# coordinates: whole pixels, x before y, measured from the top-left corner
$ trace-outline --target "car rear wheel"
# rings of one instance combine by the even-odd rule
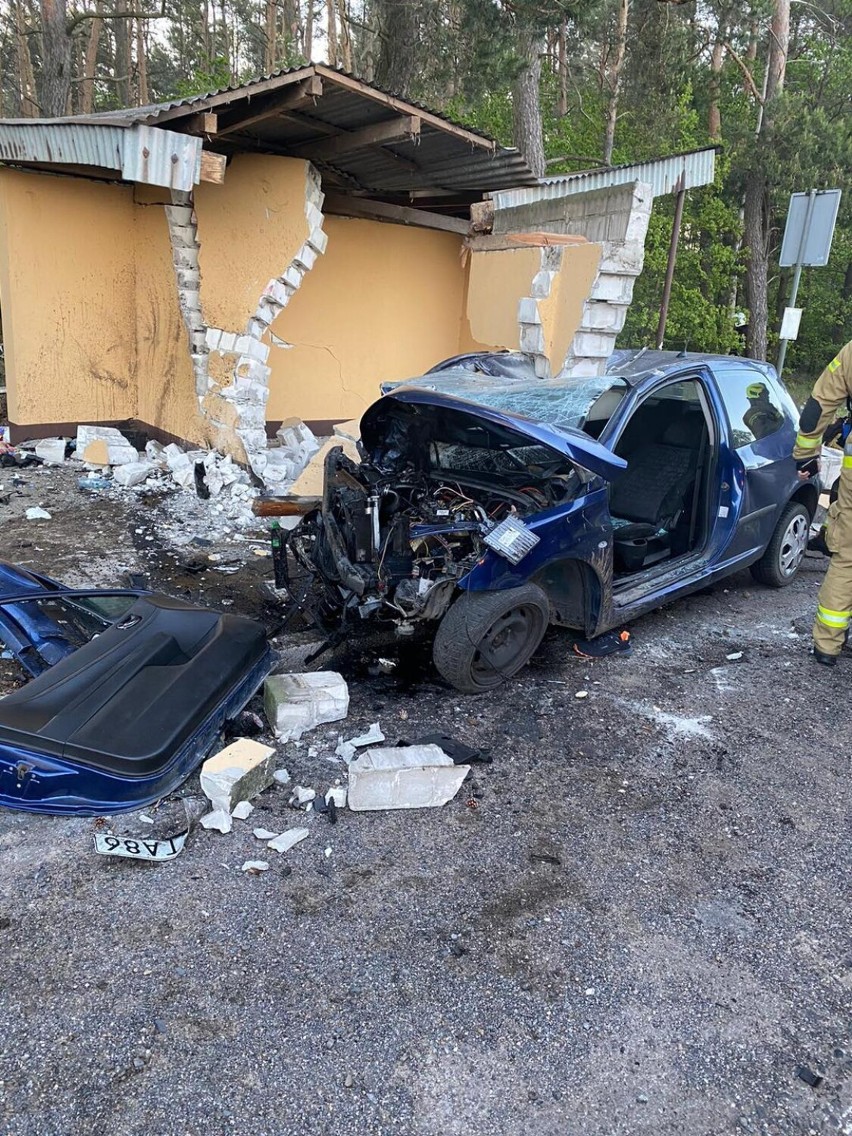
[[[464,693],[480,693],[494,688],[520,670],[529,660],[541,642],[549,622],[549,605],[545,593],[532,583],[500,592],[465,593],[453,604],[439,625],[433,649],[433,660],[438,671],[449,683]]]
[[[785,587],[795,579],[807,547],[811,517],[805,506],[798,502],[791,502],[784,511],[762,557],[750,568],[754,578],[765,585],[776,588]]]

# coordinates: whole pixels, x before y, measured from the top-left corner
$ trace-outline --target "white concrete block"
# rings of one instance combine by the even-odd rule
[[[238,337],[237,333],[222,331],[220,337],[219,350],[224,353],[233,353],[235,350],[236,342]]]
[[[143,483],[155,471],[155,467],[150,461],[139,461],[118,466],[114,472],[114,481],[125,487],[132,487]]]
[[[193,224],[193,208],[189,205],[175,205],[169,204],[164,207],[169,225],[180,226],[188,226]]]
[[[205,333],[205,342],[208,349],[213,350],[219,349],[223,332],[220,329],[208,327]]]
[[[212,803],[214,811],[221,809],[231,813],[235,805],[241,801],[251,800],[273,782],[275,749],[250,739],[242,738],[235,741],[204,762],[200,774],[201,789]]]
[[[310,230],[321,229],[324,221],[324,216],[321,209],[316,206],[311,200],[306,201],[305,214],[308,224]]]
[[[521,352],[536,353],[543,353],[545,349],[545,340],[543,327],[540,324],[536,325],[525,324],[520,326],[520,333],[519,344]]]
[[[575,335],[572,347],[574,354],[579,357],[606,358],[612,353],[615,343],[615,335],[601,332],[586,332],[580,331]]]
[[[543,355],[534,355],[534,369],[535,373],[538,378],[546,379],[551,377],[551,365],[549,359]]]
[[[274,302],[282,307],[286,305],[292,292],[280,279],[271,279],[265,288],[263,294],[264,299]]]
[[[456,795],[470,769],[470,765],[457,765],[436,745],[426,745],[394,748],[374,748],[356,758],[349,764],[348,807],[354,811],[389,809],[435,807],[445,804]]]
[[[644,256],[644,241],[626,241],[624,242],[605,242],[599,267],[600,272],[621,275],[637,276],[641,272]]]
[[[597,277],[591,289],[589,299],[595,301],[606,301],[618,304],[627,304],[631,303],[634,284],[634,276],[629,277],[601,272]]]
[[[248,427],[244,428],[241,427],[237,429],[237,434],[249,454],[258,451],[265,450],[267,446],[267,437],[265,429]]]
[[[172,250],[173,263],[176,269],[188,271],[198,272],[199,266],[199,251],[197,247],[188,248],[180,246],[175,246]]]
[[[313,267],[316,261],[317,255],[315,251],[311,248],[309,244],[305,243],[294,258],[295,264],[303,268],[305,272],[310,271]]]
[[[53,465],[60,465],[65,463],[65,451],[68,439],[61,437],[42,439],[35,444],[35,455],[46,464]]]
[[[281,278],[285,284],[296,290],[301,286],[303,273],[295,264],[291,264],[285,271]]]
[[[266,363],[270,349],[269,345],[261,342],[248,335],[242,335],[237,338],[235,347],[236,353],[245,356],[251,360],[255,360],[261,363]],[[244,361],[240,359],[240,364]]]
[[[265,435],[266,412],[264,404],[246,403],[241,405],[240,412],[240,427],[244,429],[253,429],[251,428],[263,429]]]
[[[586,302],[583,311],[580,330],[598,331],[598,330],[618,332],[623,328],[625,322],[628,309],[626,305],[619,305],[603,302]]]
[[[328,236],[326,232],[319,228],[311,229],[307,242],[317,255],[321,255],[325,253],[328,243]]]
[[[309,829],[303,827],[289,829],[274,838],[268,842],[267,847],[271,850],[281,853],[285,853],[297,844],[306,839],[309,835]]]
[[[343,719],[348,712],[349,696],[347,684],[340,674],[333,672],[312,672],[303,674],[285,674],[269,675],[264,685],[264,705],[267,717],[278,738],[286,740],[298,740],[304,732],[318,725]]]
[[[534,277],[531,286],[530,294],[532,299],[543,299],[549,297],[552,289],[555,273],[547,270],[540,270]]]
[[[175,225],[169,225],[169,232],[170,240],[173,248],[186,248],[193,249],[198,247],[197,234],[195,228],[191,226]]]
[[[252,338],[256,340],[260,340],[267,330],[268,321],[263,321],[254,316],[247,322],[247,334]]]
[[[526,297],[519,300],[518,311],[518,319],[519,323],[532,324],[542,324],[537,301],[530,297]]]

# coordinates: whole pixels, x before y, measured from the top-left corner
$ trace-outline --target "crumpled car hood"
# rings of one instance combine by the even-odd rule
[[[367,452],[371,453],[381,446],[391,421],[410,421],[412,416],[407,407],[424,408],[425,414],[419,415],[425,428],[429,424],[428,408],[446,410],[508,430],[517,436],[520,443],[543,445],[580,466],[611,481],[627,468],[627,462],[581,431],[540,422],[520,414],[497,410],[454,396],[415,387],[399,387],[385,395],[367,410],[361,420],[361,441]]]

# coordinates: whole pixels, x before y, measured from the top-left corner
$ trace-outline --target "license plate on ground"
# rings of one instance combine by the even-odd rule
[[[184,832],[166,839],[148,839],[121,837],[110,834],[94,833],[94,845],[97,853],[104,855],[153,861],[162,861],[171,859],[178,855],[183,849],[188,833]]]

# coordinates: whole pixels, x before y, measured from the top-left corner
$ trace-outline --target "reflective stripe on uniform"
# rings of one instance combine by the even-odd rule
[[[806,435],[799,433],[796,439],[796,446],[805,449],[814,449],[821,445],[821,437],[811,438]]]
[[[817,619],[826,626],[844,629],[848,628],[852,615],[852,611],[834,611],[818,605],[817,612]]]
[[[847,469],[852,469],[852,455],[844,455],[842,462],[842,468]]]
[[[841,364],[840,358],[837,357],[829,363],[827,368],[829,372],[833,373],[838,370]]]

